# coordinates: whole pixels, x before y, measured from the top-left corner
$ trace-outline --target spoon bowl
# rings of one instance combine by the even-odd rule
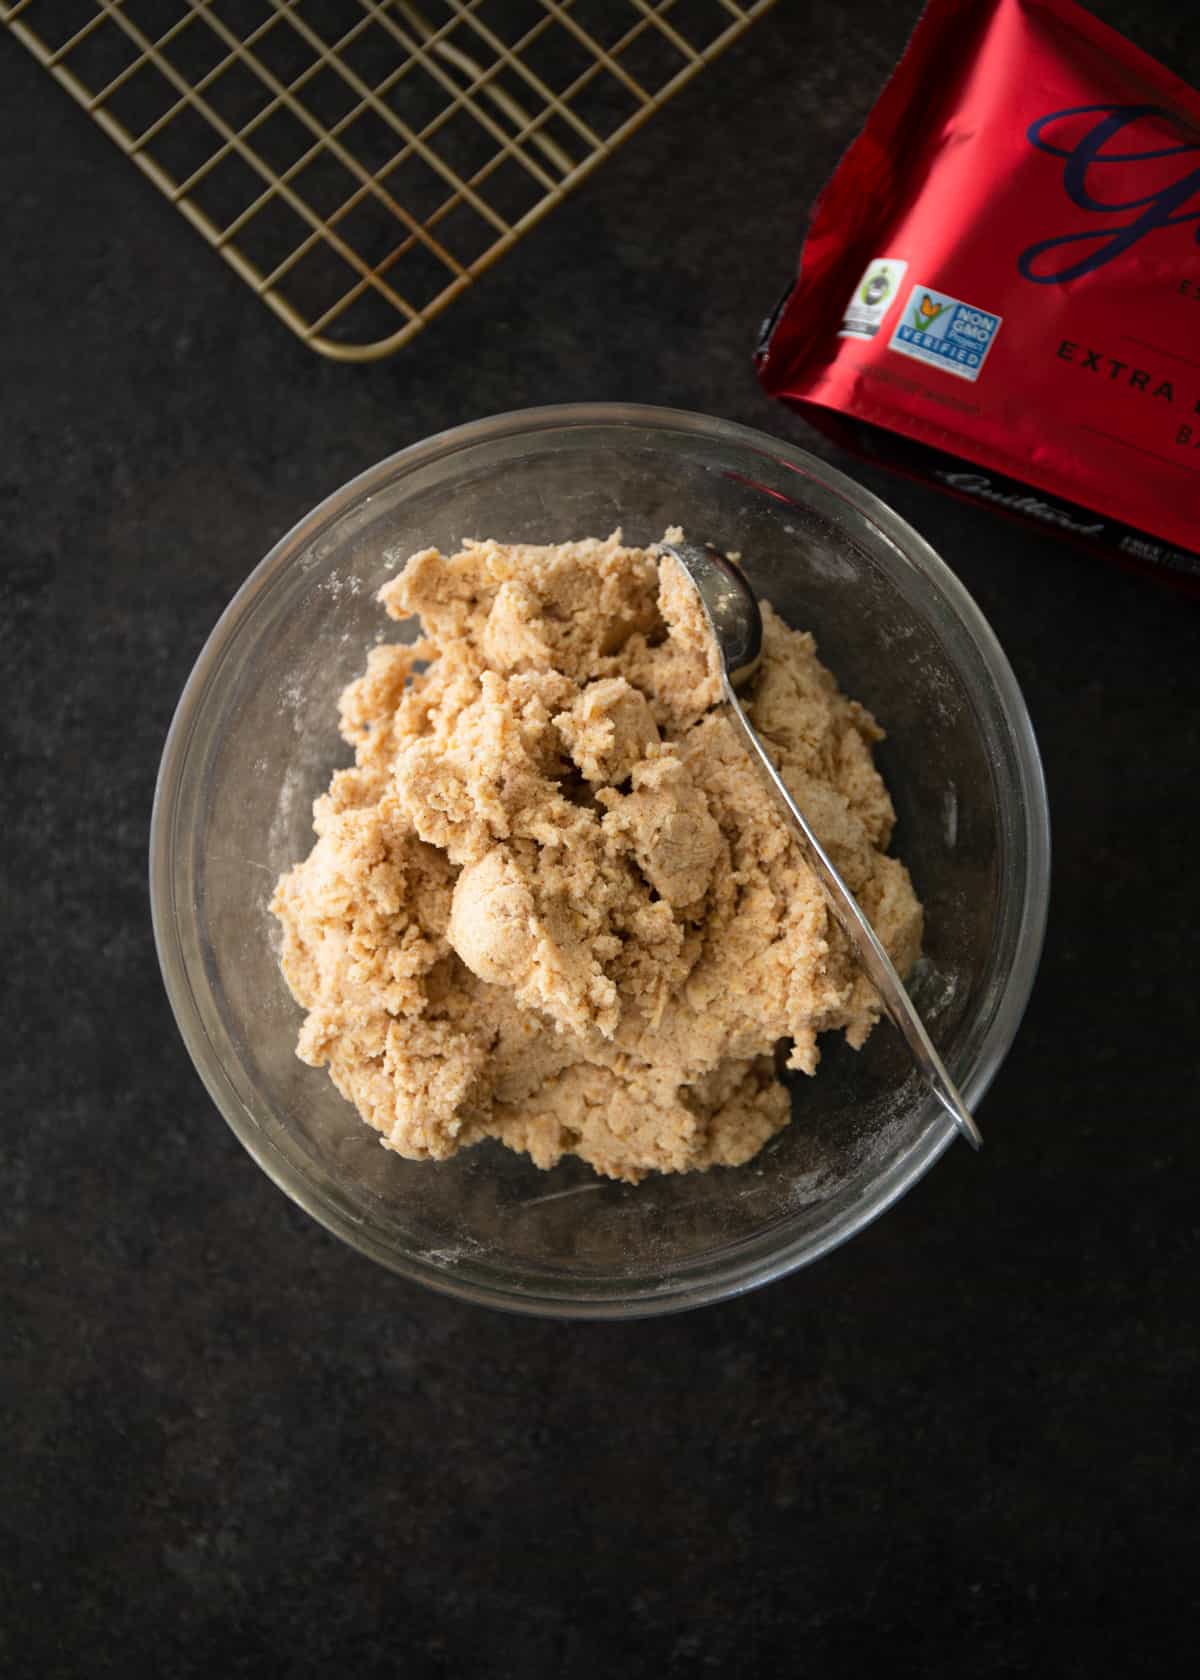
[[[422,441],[372,468],[307,514],[247,579],[195,663],[163,754],[151,838],[151,904],[166,986],[187,1047],[223,1119],[278,1188],[355,1250],[415,1283],[494,1308],[557,1318],[631,1320],[727,1300],[826,1257],[897,1203],[940,1159],[956,1128],[893,1032],[881,1027],[858,1052],[829,1043],[818,1079],[790,1080],[793,1119],[745,1169],[654,1177],[637,1186],[601,1180],[582,1162],[565,1160],[549,1174],[498,1145],[483,1144],[444,1162],[412,1162],[386,1150],[327,1078],[296,1058],[297,1008],[281,974],[268,905],[277,877],[312,847],[312,804],[349,753],[338,731],[338,694],[358,675],[381,625],[375,595],[407,554],[433,545],[450,554],[473,536],[537,544],[624,528],[627,541],[646,548],[676,524],[743,552],[754,594],[812,631],[847,688],[892,726],[879,761],[893,792],[906,861],[928,914],[922,967],[908,982],[952,1075],[973,1107],[990,1087],[1016,1036],[1037,967],[1050,893],[1048,809],[1035,738],[1019,686],[994,634],[958,579],[914,530],[861,486],[793,445],[712,417],[626,405],[575,405],[490,417]],[[854,1306],[830,1271],[820,1287],[839,1312]],[[326,1244],[313,1249],[314,1266],[341,1264]]]

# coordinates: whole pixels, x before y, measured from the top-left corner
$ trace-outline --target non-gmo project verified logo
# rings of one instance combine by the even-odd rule
[[[1002,323],[1001,317],[974,307],[928,287],[916,285],[911,290],[888,345],[890,349],[971,381],[977,379],[992,343]]]

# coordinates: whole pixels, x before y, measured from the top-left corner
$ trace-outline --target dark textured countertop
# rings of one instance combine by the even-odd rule
[[[833,453],[758,392],[748,352],[794,263],[804,212],[900,51],[916,5],[782,3],[416,342],[393,360],[360,369],[319,360],[278,325],[11,39],[0,37],[0,200],[5,208],[2,617],[4,1091],[0,1667],[10,1677],[121,1675],[681,1676],[699,1673],[1091,1676],[1171,1673],[1194,1607],[1197,1405],[1196,873],[1199,618],[1194,602],[915,486],[852,466],[932,540],[989,615],[1024,687],[1044,752],[1055,825],[1054,895],[1045,957],[1026,1024],[983,1106],[984,1156],[957,1148],[887,1217],[812,1270],[725,1306],[624,1327],[518,1321],[436,1297],[374,1268],[293,1208],[244,1154],[209,1102],[178,1038],[155,965],[144,876],[157,756],[183,681],[218,612],[268,545],[320,497],[379,456],[468,417],[551,399],[654,400],[737,418]],[[1107,0],[1103,13],[1194,80],[1200,47],[1183,5]]]

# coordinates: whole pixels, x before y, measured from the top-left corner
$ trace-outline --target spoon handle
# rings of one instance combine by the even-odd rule
[[[965,1139],[977,1150],[982,1146],[982,1134],[953,1083],[893,963],[868,920],[791,795],[726,678],[723,695],[743,739],[768,778],[773,791],[804,845],[806,857],[826,893],[832,912],[854,948],[862,968],[879,995],[886,1012],[904,1036],[916,1062]]]

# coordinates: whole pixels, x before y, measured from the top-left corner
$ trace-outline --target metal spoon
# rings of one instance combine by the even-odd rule
[[[736,725],[804,846],[806,858],[826,893],[833,914],[855,950],[862,968],[878,993],[885,1010],[905,1038],[915,1063],[965,1138],[976,1150],[982,1146],[981,1133],[949,1076],[898,973],[867,918],[795,802],[734,692],[752,677],[762,658],[762,619],[757,599],[738,566],[713,548],[663,543],[660,548],[675,557],[694,583],[715,636],[722,661],[723,696]]]

